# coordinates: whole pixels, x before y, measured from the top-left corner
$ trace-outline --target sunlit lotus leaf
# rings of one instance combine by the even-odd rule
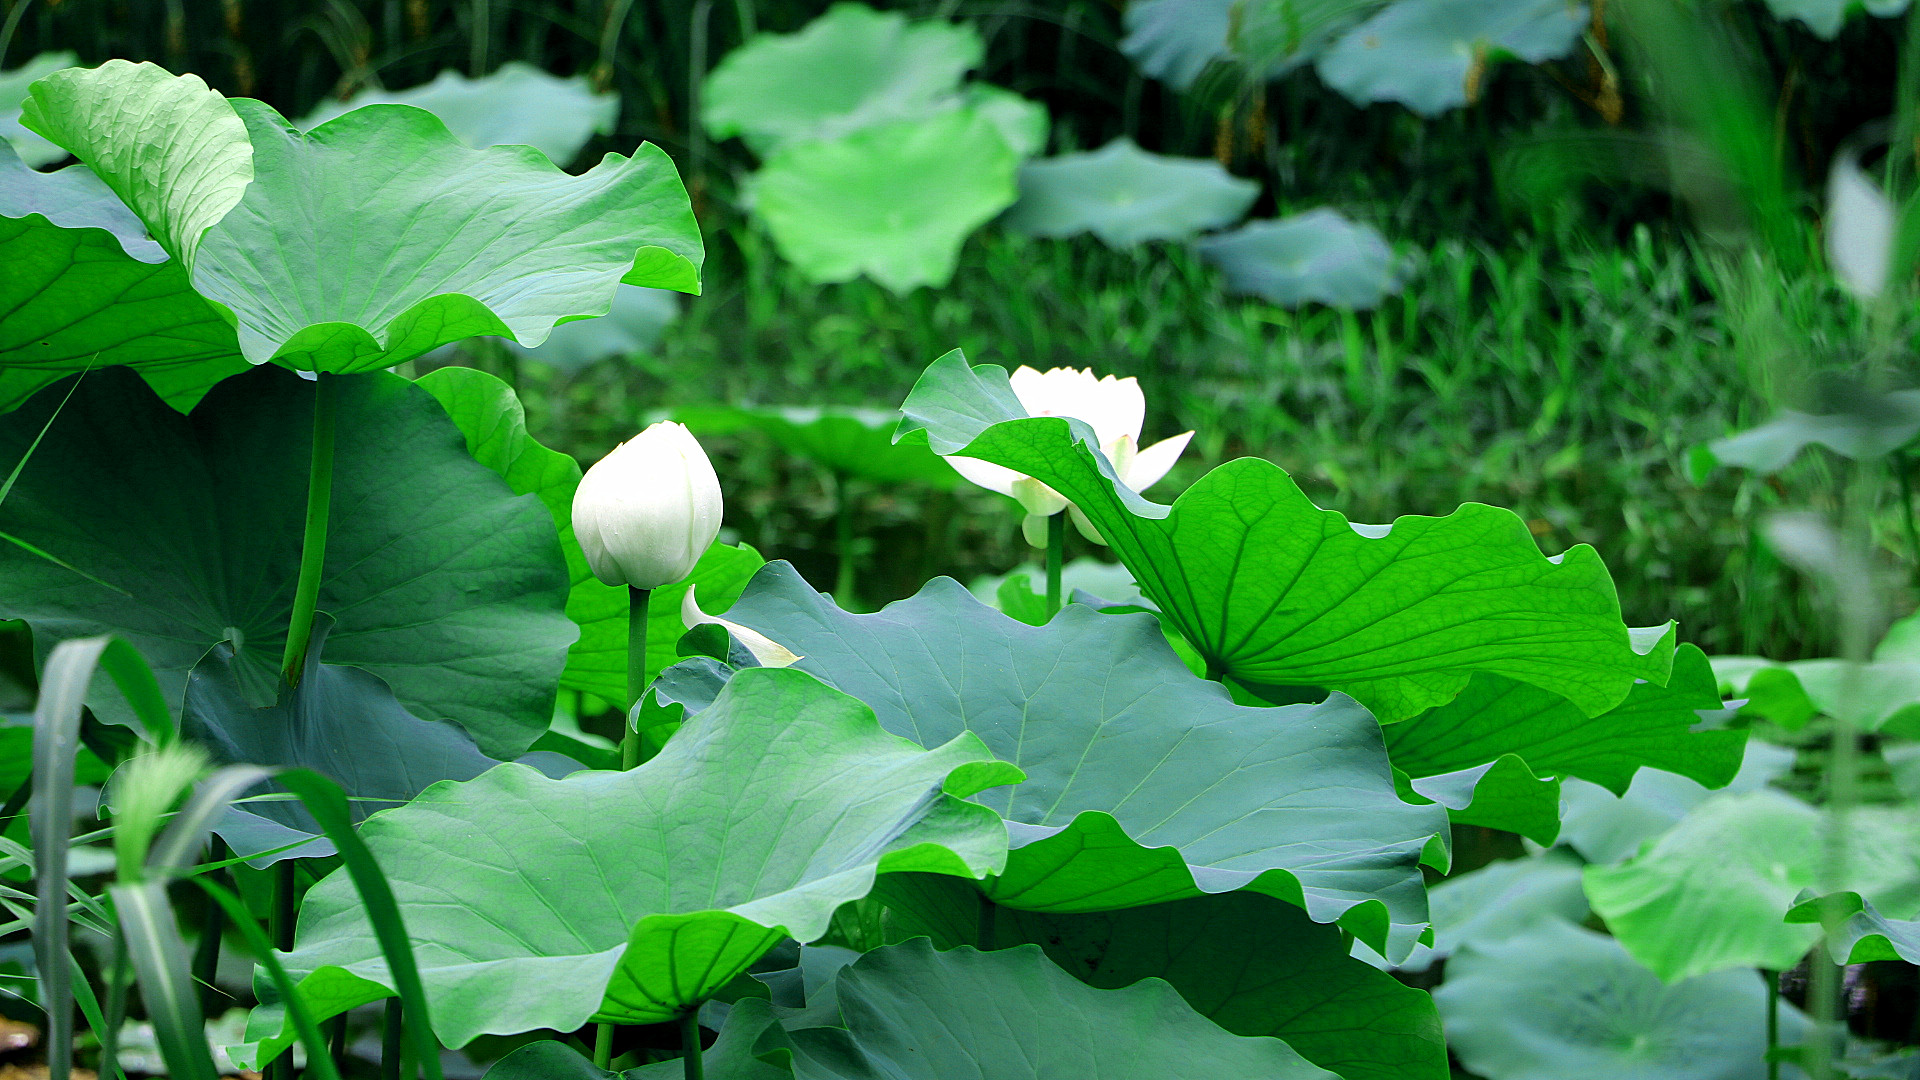
[[[1632,632],[1622,623],[1613,585],[1596,553],[1581,545],[1551,559],[1542,555],[1524,523],[1511,512],[1471,503],[1442,518],[1404,517],[1389,526],[1359,525],[1313,505],[1284,472],[1265,460],[1244,459],[1216,468],[1167,507],[1150,502],[1118,483],[1090,428],[1075,419],[1027,416],[1001,367],[971,367],[957,350],[931,365],[904,404],[903,434],[923,429],[935,452],[981,458],[1035,477],[1080,506],[1167,619],[1217,673],[1248,686],[1330,688],[1356,697],[1388,724],[1454,699],[1476,671],[1496,674],[1555,693],[1590,717],[1620,705],[1639,678],[1665,683],[1672,659],[1672,638],[1665,628]]]
[[[54,163],[67,156],[66,151],[19,125],[20,107],[32,82],[53,72],[77,64],[77,55],[71,52],[50,52],[36,55],[18,68],[0,71],[0,140],[10,143],[18,156],[30,166],[39,167]]]
[[[836,138],[875,123],[922,116],[938,108],[955,93],[966,73],[981,62],[985,44],[970,25],[934,21],[912,22],[898,12],[879,12],[862,4],[840,2],[795,34],[762,34],[727,55],[707,78],[702,97],[702,121],[714,138],[741,136],[764,157],[790,142]]]
[[[868,125],[839,138],[790,143],[772,155],[751,182],[752,211],[771,233],[782,255],[814,282],[841,282],[864,274],[899,294],[923,285],[942,286],[952,277],[961,244],[974,230],[1013,203],[1016,196],[1015,172],[1019,158],[993,116],[976,107],[955,107],[928,116]]]
[[[1502,939],[1473,944],[1448,961],[1447,980],[1435,993],[1452,1049],[1466,1067],[1491,1080],[1765,1080],[1767,988],[1756,971],[1729,971],[1667,983],[1634,961],[1616,941],[1553,918]],[[1782,1005],[1781,1043],[1789,1046],[1804,1037],[1808,1022],[1789,1005]]]
[[[449,1045],[461,1046],[480,1034],[575,1029],[592,1020],[626,1024],[664,1022],[700,1005],[786,936],[808,942],[825,933],[837,906],[866,895],[879,871],[915,871],[980,876],[1003,865],[1006,833],[993,813],[963,798],[1020,776],[967,734],[931,751],[885,733],[864,705],[793,669],[752,669],[738,674],[713,704],[682,726],[657,757],[628,772],[585,772],[555,781],[521,765],[502,765],[469,782],[436,784],[406,806],[372,817],[360,830],[393,887],[420,963],[436,1034]],[[308,892],[290,967],[319,994],[329,986],[366,984],[368,998],[390,994],[390,976],[365,911],[345,873],[335,873]],[[267,1040],[266,1057],[291,1040],[285,1029]]]
[[[1800,892],[1820,881],[1829,826],[1824,813],[1777,791],[1715,795],[1691,811],[1681,822],[1622,865],[1588,867],[1584,886],[1594,910],[1635,958],[1668,982],[1738,967],[1780,970],[1792,967],[1820,935],[1819,927],[1782,921]],[[1920,817],[1909,809],[1863,806],[1849,816],[1848,884],[1898,919],[1920,913],[1920,867],[1911,854],[1920,844]]]
[[[763,568],[725,616],[804,655],[797,665],[873,706],[886,729],[931,747],[968,731],[1027,773],[1027,781],[978,798],[1004,816],[1015,849],[986,892],[1004,906],[1051,912],[1100,911],[1249,888],[1301,905],[1318,922],[1336,922],[1380,948],[1403,956],[1426,922],[1419,859],[1433,837],[1447,828],[1438,808],[1407,805],[1397,797],[1374,720],[1350,699],[1337,695],[1323,704],[1258,709],[1234,704],[1220,686],[1194,676],[1167,645],[1154,616],[1106,613],[1071,604],[1044,627],[1031,627],[982,605],[950,579],[937,579],[914,597],[872,614],[850,614],[810,588],[786,563]],[[676,682],[677,667],[663,676],[661,694],[696,710],[705,691]]]
[[[477,150],[496,145],[531,145],[559,165],[566,166],[595,134],[610,135],[620,107],[617,93],[595,93],[584,75],[561,79],[523,61],[509,61],[484,77],[472,79],[457,71],[444,70],[427,84],[397,92],[367,87],[344,102],[325,100],[297,123],[305,131],[368,104],[406,104],[433,112],[461,142]]]
[[[1275,304],[1292,307],[1311,302],[1356,309],[1370,309],[1401,289],[1401,266],[1383,237],[1372,227],[1350,221],[1336,211],[1323,207],[1274,221],[1253,221],[1232,231],[1204,238],[1197,245],[1202,257],[1222,270],[1232,291],[1260,296]]]
[[[1318,57],[1316,70],[1327,84],[1358,104],[1395,100],[1426,117],[1473,102],[1490,73],[1489,66],[1510,58],[1534,64],[1565,57],[1575,47],[1588,23],[1587,7],[1564,0],[1397,0],[1349,31]]]
[[[115,368],[84,375],[0,509],[0,531],[15,541],[0,547],[0,614],[29,622],[41,653],[65,639],[113,632],[140,648],[177,706],[189,671],[221,641],[233,645],[232,675],[254,708],[274,703],[302,547],[315,384],[272,366],[228,378],[185,417],[167,406],[128,370]],[[327,661],[371,671],[420,720],[458,722],[494,757],[522,753],[549,726],[557,681],[575,631],[563,612],[568,579],[551,518],[537,500],[516,497],[499,477],[469,457],[463,438],[434,398],[405,379],[383,373],[339,378],[331,522],[317,606],[336,620],[327,642]],[[0,420],[0,469],[12,470],[60,404],[66,388],[58,384]],[[110,719],[128,715],[112,691],[101,690],[92,704]]]
[[[1089,231],[1111,247],[1126,247],[1150,240],[1182,239],[1238,221],[1259,193],[1259,184],[1231,176],[1212,159],[1179,158],[1145,152],[1124,137],[1099,150],[1026,163],[1020,173],[1021,198],[1004,218],[1008,227],[1038,236],[1061,237]]]

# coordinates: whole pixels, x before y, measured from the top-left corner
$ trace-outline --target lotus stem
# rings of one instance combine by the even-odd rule
[[[290,687],[299,683],[311,637],[325,557],[331,502],[338,390],[338,377],[322,374],[317,377],[305,524],[295,597],[282,664],[283,681]]]
[[[847,478],[838,474],[834,474],[837,562],[834,598],[843,609],[854,610],[855,568],[855,508],[847,490]]]
[[[386,1000],[382,1035],[381,1080],[400,1080],[404,1055],[404,1031],[403,1008],[401,1000],[396,996]]]
[[[223,932],[225,927],[224,910],[219,904],[209,901],[199,940],[193,959],[194,980],[200,984],[203,1003],[203,1014],[215,1017],[225,1010],[218,1009],[218,992],[215,986]],[[223,862],[229,857],[227,846],[218,836],[213,836],[209,844],[209,862]],[[212,880],[218,880],[219,871],[212,871]]]
[[[1066,512],[1062,511],[1048,518],[1046,557],[1046,614],[1049,621],[1062,607],[1062,575],[1065,538]]]
[[[1780,1080],[1779,1064],[1775,1052],[1779,1046],[1779,1024],[1780,972],[1762,969],[1761,974],[1767,981],[1766,1045],[1767,1049],[1767,1080]]]
[[[704,1080],[703,1049],[697,1007],[684,1015],[681,1020],[681,1030],[684,1080]]]
[[[275,948],[283,952],[291,950],[294,938],[294,927],[299,901],[297,890],[297,860],[284,858],[273,866],[271,902],[269,917],[269,932]],[[267,1066],[266,1080],[293,1080],[294,1073],[292,1053],[290,1048],[273,1059]]]
[[[651,590],[629,586],[629,631],[627,677],[627,704],[620,743],[621,769],[628,770],[639,764],[640,740],[634,726],[635,709],[647,690],[647,649],[648,615]]]
[[[603,1070],[610,1070],[612,1044],[614,1025],[609,1022],[603,1022],[596,1025],[595,1039],[593,1055],[593,1064]]]

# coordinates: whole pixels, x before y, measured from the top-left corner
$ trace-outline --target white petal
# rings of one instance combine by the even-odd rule
[[[1825,225],[1827,251],[1832,270],[1842,285],[1857,297],[1871,299],[1882,294],[1890,268],[1896,213],[1886,194],[1858,166],[1856,157],[1850,152],[1836,156],[1829,176],[1828,209]]]
[[[681,614],[683,624],[690,630],[699,625],[719,625],[749,651],[763,667],[787,667],[803,658],[759,632],[741,625],[703,612],[695,597],[695,586],[690,584],[683,598]]]
[[[1068,500],[1046,485],[1035,479],[1023,476],[1014,484],[1012,493],[1028,514],[1045,517],[1059,513],[1067,506]]]
[[[1022,474],[993,463],[961,456],[949,456],[944,459],[965,479],[984,488],[1005,495],[1012,496],[1014,483],[1022,478]]]
[[[1137,492],[1143,491],[1163,478],[1175,464],[1192,438],[1194,431],[1190,431],[1161,441],[1134,454],[1121,478],[1127,486]]]
[[[1024,539],[1033,547],[1044,550],[1047,546],[1049,515],[1036,515],[1030,514],[1023,517],[1021,529]]]
[[[1068,512],[1071,519],[1079,531],[1088,540],[1103,547],[1108,545],[1097,529],[1084,514],[1077,505],[1069,505]]]
[[[1085,410],[1074,414],[1089,423],[1095,430],[1099,442],[1104,446],[1124,436],[1133,438],[1137,442],[1144,420],[1145,401],[1135,377],[1118,378],[1109,375],[1097,384],[1091,401]]]

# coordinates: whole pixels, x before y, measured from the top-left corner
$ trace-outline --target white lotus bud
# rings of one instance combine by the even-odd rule
[[[608,584],[653,589],[685,579],[716,538],[722,519],[722,494],[713,466],[692,434],[681,424],[665,421],[654,424],[615,449],[586,472],[577,489],[571,510],[575,535],[596,578]]]

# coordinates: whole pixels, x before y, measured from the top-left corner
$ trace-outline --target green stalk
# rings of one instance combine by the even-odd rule
[[[834,474],[837,562],[834,598],[844,610],[854,610],[855,567],[855,510],[847,491],[846,477]]]
[[[610,1070],[612,1041],[614,1025],[609,1022],[603,1022],[596,1025],[596,1031],[593,1058],[593,1063],[602,1070]]]
[[[225,914],[222,906],[209,900],[193,962],[194,979],[201,987],[203,1010],[207,1016],[217,1016],[221,1011],[216,1000],[219,995],[215,985],[221,946],[221,939],[225,926]],[[209,861],[219,863],[230,857],[229,849],[217,835],[209,840]],[[210,876],[217,881],[219,872],[215,870]]]
[[[386,1000],[382,1039],[382,1050],[380,1074],[381,1080],[400,1080],[404,1055],[404,1031],[402,1002],[397,996]]]
[[[299,899],[297,889],[297,860],[285,859],[274,865],[269,916],[269,934],[275,949],[283,952],[290,951],[293,945],[295,920]],[[288,1052],[279,1055],[267,1065],[265,1080],[294,1080],[292,1053]]]
[[[325,556],[330,514],[339,377],[322,374],[317,377],[305,526],[297,586],[282,665],[283,678],[288,686],[298,686],[311,636]]]
[[[647,648],[648,612],[651,590],[630,586],[629,631],[627,674],[628,702],[620,745],[622,769],[633,769],[639,762],[640,740],[634,728],[634,708],[645,694],[647,681]]]
[[[1066,511],[1049,516],[1048,523],[1046,558],[1046,611],[1049,621],[1062,607],[1062,574],[1065,539]]]
[[[683,1072],[684,1080],[704,1080],[703,1049],[697,1008],[683,1015],[681,1022],[681,1031],[683,1058]]]
[[[1767,1037],[1767,1080],[1780,1080],[1779,1064],[1775,1053],[1779,1046],[1779,1030],[1780,972],[1762,969],[1761,974],[1767,980],[1768,990],[1766,1023]]]

